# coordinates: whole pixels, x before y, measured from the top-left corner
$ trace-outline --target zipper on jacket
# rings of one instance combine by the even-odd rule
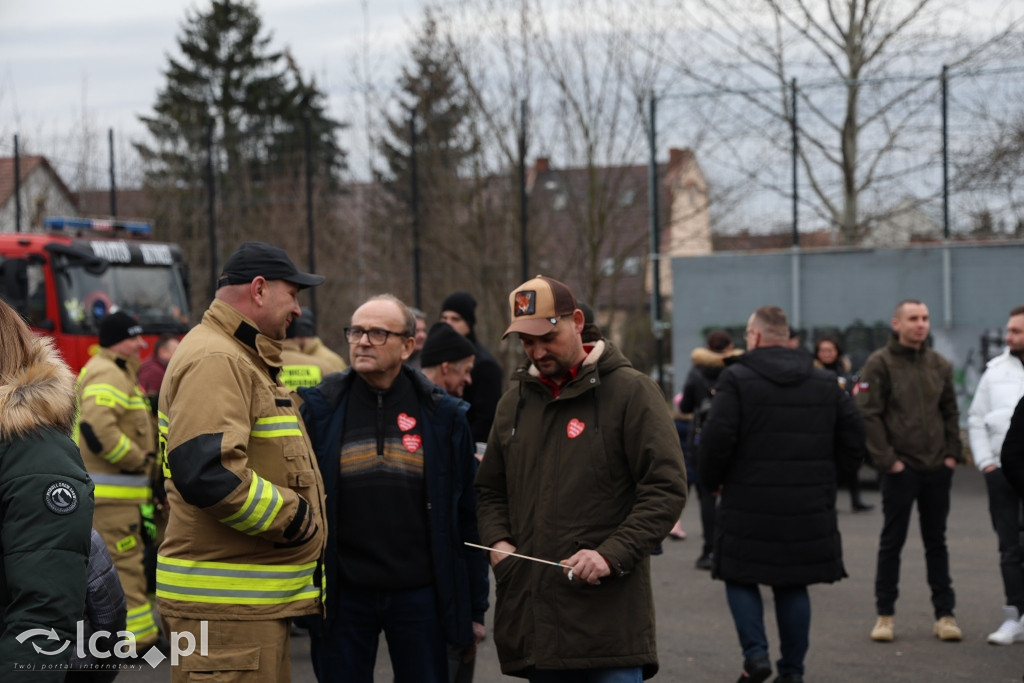
[[[931,427],[927,418],[924,391],[924,374],[922,370],[922,365],[923,355],[916,351],[913,356],[913,365],[917,375],[917,379],[916,383],[918,391],[918,395],[920,415],[920,423],[924,429],[925,445],[931,442]]]
[[[514,415],[511,436],[514,437],[516,433],[521,409],[523,408],[525,401],[523,390],[523,382],[518,382],[518,398],[514,412]]]
[[[379,391],[375,391],[377,398],[376,425],[376,431],[377,453],[378,457],[384,457],[384,417],[383,392]]]

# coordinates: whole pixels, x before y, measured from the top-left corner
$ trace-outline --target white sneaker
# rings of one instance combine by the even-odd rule
[[[996,631],[988,635],[987,640],[988,643],[998,645],[1009,645],[1015,642],[1019,642],[1024,641],[1024,626],[1021,622],[1022,620],[1016,607],[1010,606],[1003,606],[1004,617],[1004,621]]]

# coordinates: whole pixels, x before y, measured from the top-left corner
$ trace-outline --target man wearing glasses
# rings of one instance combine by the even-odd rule
[[[403,362],[413,353],[416,322],[411,310],[391,294],[370,298],[355,311],[345,334],[350,347],[350,369],[328,377],[317,388],[300,390],[304,403],[302,411],[327,489],[327,515],[331,525],[326,562],[327,602],[325,619],[312,630],[311,654],[318,681],[372,681],[380,631],[385,632],[396,683],[448,683],[447,644],[463,649],[469,657],[484,635],[484,614],[488,605],[487,567],[483,554],[464,545],[464,541],[479,543],[475,512],[476,499],[472,486],[475,469],[474,446],[466,413],[468,404],[449,395]]]

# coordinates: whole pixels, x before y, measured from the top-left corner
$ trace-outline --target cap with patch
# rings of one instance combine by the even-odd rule
[[[326,280],[324,276],[300,272],[284,250],[278,247],[262,242],[249,241],[242,244],[227,260],[217,284],[218,288],[228,285],[245,284],[260,276],[268,280],[283,280],[303,288],[320,285]]]
[[[520,285],[510,294],[509,299],[511,324],[503,334],[503,338],[514,332],[538,336],[546,334],[552,330],[560,317],[573,314],[577,307],[575,297],[567,285],[551,278],[540,275]]]

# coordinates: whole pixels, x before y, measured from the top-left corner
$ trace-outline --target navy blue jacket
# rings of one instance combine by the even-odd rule
[[[413,369],[403,366],[402,370],[412,381],[422,409],[424,464],[429,522],[437,599],[448,642],[459,647],[470,647],[474,643],[472,622],[483,623],[488,604],[488,564],[482,551],[465,546],[464,541],[480,544],[476,515],[476,494],[473,487],[476,465],[473,440],[466,414],[469,404],[450,395]],[[337,519],[337,489],[341,439],[354,372],[351,368],[343,372],[329,374],[316,388],[301,388],[299,392],[304,401],[301,411],[323,476],[329,524]],[[326,554],[327,626],[338,616],[336,594],[330,589],[339,583],[336,553],[330,548]]]

